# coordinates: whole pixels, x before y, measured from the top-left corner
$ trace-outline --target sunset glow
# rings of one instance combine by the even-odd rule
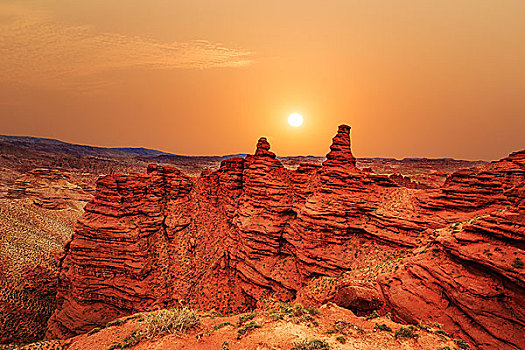
[[[296,127],[298,127],[302,125],[303,123],[303,116],[297,113],[292,113],[288,118],[288,122],[291,126]]]
[[[309,0],[271,1],[123,1],[13,0],[0,3],[0,134],[41,136],[90,145],[146,147],[187,155],[247,153],[261,134],[275,140],[273,147],[280,154],[305,154],[324,155],[335,124],[347,123],[353,127],[357,155],[392,157],[451,157],[471,159],[497,159],[522,146],[525,132],[525,55],[523,18],[525,0],[496,1],[389,1]],[[297,105],[307,120],[294,134],[283,123]]]

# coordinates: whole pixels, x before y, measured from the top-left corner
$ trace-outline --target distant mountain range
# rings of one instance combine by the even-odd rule
[[[11,146],[26,147],[34,151],[38,151],[56,153],[61,153],[78,156],[94,156],[118,158],[136,157],[155,158],[160,161],[200,160],[225,159],[237,157],[244,157],[248,154],[241,154],[200,156],[180,155],[142,147],[117,147],[113,148],[82,145],[70,143],[54,139],[26,136],[14,136],[0,135],[0,149]],[[394,158],[374,157],[369,157],[365,158],[357,158],[361,161],[410,162],[418,163],[422,161],[429,162],[455,162],[479,164],[487,162],[483,161],[476,161],[458,160],[451,158],[406,158],[399,160]],[[316,156],[309,155],[305,156],[291,156],[277,157],[277,159],[302,161],[326,159],[322,156]]]

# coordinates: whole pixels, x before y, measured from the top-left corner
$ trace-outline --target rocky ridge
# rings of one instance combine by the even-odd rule
[[[336,302],[360,315],[376,309],[382,313],[389,312],[401,322],[438,321],[450,332],[486,350],[496,345],[516,350],[525,346],[522,339],[524,309],[523,262],[525,152],[517,152],[503,160],[453,174],[440,189],[408,188],[388,177],[358,170],[350,145],[350,127],[341,125],[323,165],[302,164],[295,170],[286,169],[271,151],[266,138],[260,138],[254,155],[224,160],[217,171],[206,171],[199,177],[188,177],[175,168],[151,165],[146,174],[110,175],[99,179],[94,199],[89,202],[60,261],[60,277],[56,311],[49,321],[48,337],[67,337],[82,333],[118,317],[153,308],[177,306],[182,303],[205,310],[216,309],[226,313],[250,310],[264,297],[315,303]]]

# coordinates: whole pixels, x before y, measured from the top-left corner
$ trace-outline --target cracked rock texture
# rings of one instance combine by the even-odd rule
[[[390,312],[399,322],[440,321],[448,332],[483,349],[500,348],[519,349],[525,347],[524,332],[525,299],[523,276],[525,222],[525,151],[516,152],[503,160],[453,173],[440,188],[422,188],[404,180],[359,170],[351,150],[349,126],[340,125],[324,164],[302,164],[295,170],[286,169],[273,153],[266,138],[260,138],[254,155],[224,160],[217,171],[206,171],[199,177],[188,177],[175,168],[150,165],[146,174],[108,175],[98,181],[95,196],[89,203],[61,257],[56,311],[49,321],[48,337],[68,337],[85,332],[118,317],[157,307],[171,307],[183,304],[206,310],[214,308],[225,313],[245,311],[254,308],[258,301],[266,297],[316,304],[332,301],[361,315],[376,309],[381,313]]]

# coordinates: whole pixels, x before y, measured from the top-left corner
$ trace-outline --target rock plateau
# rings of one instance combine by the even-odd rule
[[[517,152],[502,160],[452,174],[439,189],[416,186],[402,179],[359,170],[351,151],[349,126],[341,125],[323,164],[302,164],[295,170],[286,169],[271,151],[267,139],[261,138],[253,155],[223,160],[218,171],[206,171],[199,177],[189,177],[173,167],[150,165],[146,174],[108,175],[99,179],[94,197],[88,204],[60,258],[57,309],[49,321],[48,337],[72,337],[119,317],[150,309],[186,305],[203,310],[215,309],[224,313],[241,312],[255,308],[259,301],[269,297],[286,301],[297,300],[305,304],[334,302],[358,315],[365,315],[377,309],[381,315],[390,312],[396,321],[408,323],[440,322],[446,331],[482,349],[525,349],[525,288],[523,267],[525,227],[525,151]]]

